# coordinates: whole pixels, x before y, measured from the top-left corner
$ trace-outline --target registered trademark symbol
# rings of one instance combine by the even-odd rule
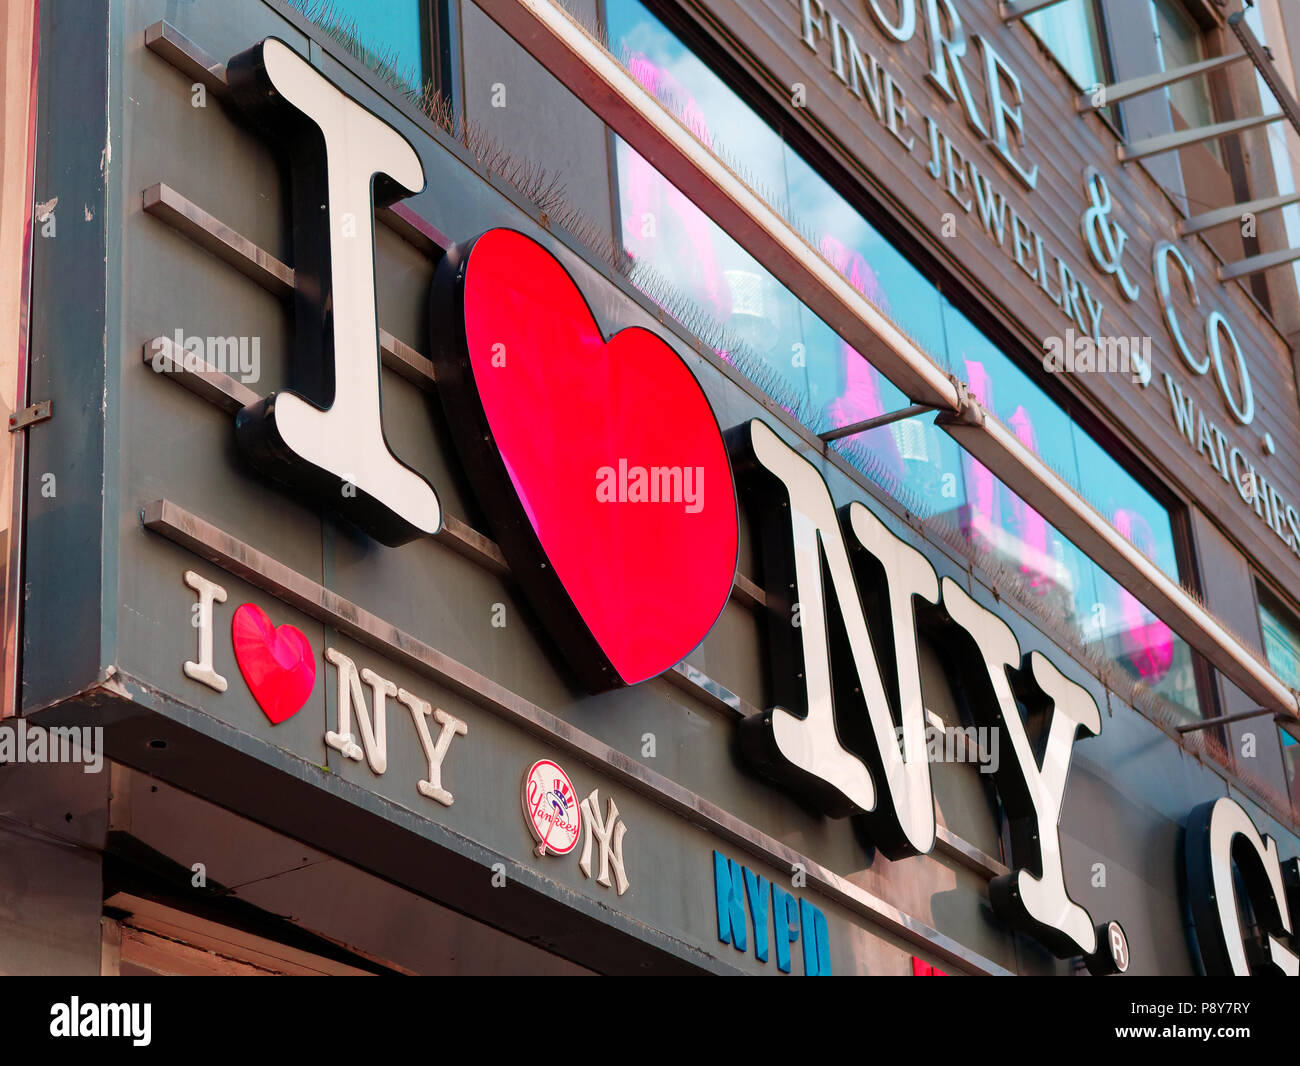
[[[1085,963],[1090,973],[1096,976],[1103,976],[1127,973],[1130,963],[1130,953],[1126,935],[1119,921],[1112,920],[1098,927],[1097,934],[1098,944],[1093,954],[1085,957]]]

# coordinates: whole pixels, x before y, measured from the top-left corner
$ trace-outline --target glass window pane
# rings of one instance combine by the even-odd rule
[[[787,201],[796,215],[798,225],[842,275],[931,354],[942,360],[945,352],[942,299],[934,285],[897,250],[800,156],[786,145],[784,161],[788,185]]]
[[[1074,424],[1073,429],[1080,473],[1078,484],[1084,496],[1133,544],[1171,576],[1178,577],[1177,558],[1174,537],[1167,510],[1124,470],[1122,466],[1095,441]]]
[[[1292,616],[1269,595],[1260,590],[1259,613],[1265,655],[1272,670],[1293,689],[1300,689],[1300,627]],[[1293,807],[1300,807],[1300,741],[1297,737],[1300,727],[1279,723],[1283,760]]]
[[[1151,0],[1153,21],[1163,70],[1170,70],[1206,59],[1201,29],[1177,0]],[[1213,123],[1213,109],[1207,81],[1204,77],[1186,79],[1167,88],[1170,102],[1190,128]]]
[[[1300,732],[1300,726],[1284,724],[1280,724],[1279,732],[1282,745],[1282,754],[1289,792],[1293,810],[1300,809],[1300,741],[1293,732]]]
[[[1096,630],[1090,643],[1098,643],[1107,657],[1115,661],[1158,695],[1195,716],[1200,714],[1192,650],[1187,644],[1108,575],[1090,563],[1094,567],[1097,590]]]
[[[808,360],[802,355],[804,310],[790,292],[631,147],[618,138],[615,143],[619,204],[619,230],[624,249],[633,262],[633,281],[645,291],[657,294],[668,311],[684,322],[702,314],[706,323],[725,327],[728,342],[720,353],[764,389],[792,415],[808,422],[815,416],[808,397]]]
[[[1261,594],[1259,610],[1264,649],[1270,668],[1290,687],[1300,690],[1300,629],[1271,597]]]
[[[954,307],[945,302],[943,313],[950,358],[958,375],[968,382],[974,395],[1008,427],[1026,447],[1041,457],[1073,484],[1080,483],[1074,444],[1074,424],[1064,410],[1048,397],[1031,378]]]
[[[1066,0],[1054,6],[1026,16],[1026,23],[1054,55],[1079,88],[1087,89],[1106,82],[1101,40],[1094,0]]]
[[[366,62],[373,67],[385,66],[415,91],[422,86],[425,74],[423,36],[421,28],[421,0],[332,0],[322,13],[331,28],[339,29],[351,35],[369,54]]]
[[[635,0],[608,0],[606,14],[608,39],[612,53],[622,60],[637,80],[678,115],[703,143],[733,164],[738,174],[766,197],[780,204],[785,194],[782,142],[778,133],[743,102],[713,71]]]

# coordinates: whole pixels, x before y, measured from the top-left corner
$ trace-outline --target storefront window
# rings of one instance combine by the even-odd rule
[[[1151,17],[1163,70],[1171,70],[1206,59],[1202,31],[1186,10],[1181,0],[1151,0]],[[1208,83],[1204,77],[1183,79],[1166,89],[1171,105],[1188,126],[1194,128],[1212,124],[1214,120],[1213,109]]]
[[[743,147],[738,166],[852,284],[938,360],[968,382],[976,396],[1030,448],[1070,481],[1135,545],[1175,578],[1178,572],[1170,514],[1019,367],[947,300],[919,270],[674,35],[636,0],[607,0],[609,43],[639,81],[672,107],[702,140],[730,159]],[[906,406],[907,398],[629,146],[616,141],[621,240],[648,292],[667,292],[724,326],[736,349],[721,352],[792,414],[818,433]],[[979,551],[1019,575],[1048,612],[1071,623],[1081,636],[1167,699],[1195,715],[1199,710],[1190,648],[947,435],[922,416],[845,439],[835,445],[848,460],[918,514],[945,518]]]
[[[1272,597],[1260,589],[1259,615],[1265,654],[1270,667],[1284,683],[1296,690],[1300,690],[1300,624]],[[1300,728],[1282,725],[1279,729],[1283,757],[1292,805],[1300,808],[1300,732]]]
[[[1033,13],[1026,17],[1025,22],[1053,54],[1078,87],[1085,90],[1106,83],[1099,17],[1095,0],[1065,0],[1055,6]]]
[[[1290,687],[1300,690],[1300,627],[1276,601],[1261,591],[1259,612],[1265,653],[1272,670]]]
[[[413,91],[419,91],[427,77],[422,17],[425,0],[333,0],[321,9],[299,2],[299,6],[330,32],[347,34],[369,54],[363,57],[371,68],[385,69],[395,75]]]

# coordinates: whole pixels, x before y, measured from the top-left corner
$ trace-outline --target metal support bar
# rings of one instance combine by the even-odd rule
[[[281,299],[291,299],[295,289],[294,270],[224,223],[199,207],[161,181],[142,192],[142,209],[178,231],[202,248],[221,259]]]
[[[1295,130],[1300,134],[1300,105],[1280,77],[1273,62],[1245,23],[1245,9],[1229,16],[1227,21],[1245,51],[1250,57],[1260,77],[1265,81],[1284,114]]]
[[[146,28],[144,40],[145,47],[154,52],[178,68],[195,82],[202,83],[216,98],[223,99],[229,95],[225,64],[205,52],[168,22],[159,21]]]
[[[1204,729],[1250,719],[1267,715],[1277,718],[1277,712],[1269,708],[1258,708],[1251,711],[1237,713],[1205,719],[1198,722],[1183,724],[1176,727],[1176,731],[1180,734],[1185,734]]]
[[[827,443],[932,411],[939,410],[932,404],[914,404],[905,408],[854,423],[819,434],[820,439]]]
[[[1242,132],[1282,120],[1287,117],[1283,112],[1268,115],[1259,115],[1156,136],[1133,144],[1117,146],[1118,160],[1125,163],[1176,150],[1195,144]]]
[[[1008,22],[1017,20],[1035,12],[1059,4],[1063,0],[999,0],[999,15],[1002,20]]]
[[[1239,203],[1212,210],[1182,221],[1177,225],[1181,236],[1190,236],[1226,223],[1239,221],[1244,215],[1256,215],[1295,204],[1300,202],[1300,192]]]
[[[1099,92],[1084,93],[1077,98],[1076,107],[1079,112],[1084,113],[1105,108],[1135,96],[1161,88],[1189,78],[1199,76],[1242,60],[1250,58],[1246,52],[1237,52],[1232,54],[1215,57],[1169,70],[1151,73],[1101,87]],[[1099,98],[1101,103],[1093,102]]]
[[[256,282],[269,292],[283,299],[291,298],[295,287],[295,273],[293,269],[164,183],[158,183],[143,192],[143,209]],[[434,386],[434,372],[431,360],[381,327],[378,332],[382,363],[409,381],[426,388]],[[394,211],[376,212],[378,220],[396,226],[394,231],[417,247],[426,246],[441,251],[435,242],[443,236],[419,219],[413,223]],[[151,345],[166,338],[156,338]]]
[[[8,428],[11,433],[52,418],[52,401],[47,400],[27,407],[10,415],[8,419]]]
[[[1276,251],[1252,256],[1234,263],[1221,265],[1218,269],[1219,278],[1222,283],[1259,273],[1275,267],[1300,260],[1300,248],[1287,248]]]

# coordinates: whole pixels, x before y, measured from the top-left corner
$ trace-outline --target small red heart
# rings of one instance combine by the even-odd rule
[[[724,441],[706,396],[685,362],[664,340],[645,328],[627,327],[606,340],[574,280],[546,248],[518,232],[498,228],[447,252],[435,281],[433,328],[441,398],[468,473],[509,564],[547,628],[589,689],[641,682],[675,666],[705,638],[729,598],[737,562],[738,522],[732,474]]]
[[[255,604],[247,603],[236,609],[232,622],[232,638],[235,656],[241,672],[259,705],[272,723],[277,725],[296,714],[313,691],[316,673],[314,654],[307,638],[297,627],[287,623],[275,628],[266,612]]]

